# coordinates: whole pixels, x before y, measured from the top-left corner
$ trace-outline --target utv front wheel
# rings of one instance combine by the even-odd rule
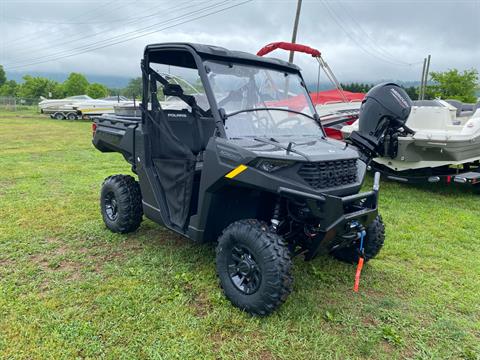
[[[385,227],[380,215],[378,215],[372,223],[366,228],[366,236],[364,240],[364,244],[365,262],[375,257],[380,251],[384,243],[385,237]],[[356,243],[349,246],[336,249],[332,251],[332,255],[339,260],[349,263],[357,263],[359,259],[359,244]]]
[[[289,251],[282,237],[270,231],[267,225],[256,220],[242,220],[233,223],[224,230],[218,241],[216,260],[216,266],[221,286],[225,295],[234,305],[251,314],[263,316],[271,313],[285,302],[292,289],[293,278],[291,272],[292,265]]]
[[[141,194],[139,184],[132,176],[126,175],[115,175],[107,178],[102,185],[100,201],[102,217],[105,224],[111,231],[121,233],[126,233],[135,231],[139,226],[142,220],[143,213],[141,199]]]

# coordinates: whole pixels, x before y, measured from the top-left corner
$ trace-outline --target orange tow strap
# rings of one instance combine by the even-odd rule
[[[357,267],[355,278],[355,281],[353,290],[354,292],[358,292],[359,289],[360,277],[364,262],[364,258],[360,256],[359,261]]]
[[[360,239],[359,254],[359,259],[358,263],[355,277],[355,281],[353,290],[354,292],[358,292],[360,280],[360,277],[364,262],[364,239],[366,235],[366,231],[362,229],[362,231],[358,233],[359,239]]]

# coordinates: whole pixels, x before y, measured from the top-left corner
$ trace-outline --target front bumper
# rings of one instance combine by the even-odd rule
[[[376,172],[374,178],[374,183],[371,191],[343,197],[335,196],[326,194],[318,195],[286,188],[280,188],[279,193],[284,196],[304,199],[312,215],[319,221],[318,228],[319,235],[312,241],[312,245],[306,255],[306,259],[311,258],[321,252],[327,252],[337,244],[335,240],[338,236],[352,231],[356,227],[360,226],[367,227],[370,223],[374,221],[378,213],[378,198],[380,177],[380,173]]]

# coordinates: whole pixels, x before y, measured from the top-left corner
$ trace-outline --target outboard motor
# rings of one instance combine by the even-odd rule
[[[367,93],[361,105],[359,119],[359,131],[353,131],[349,139],[352,143],[360,149],[363,154],[363,160],[367,163],[374,157],[384,154],[384,143],[386,135],[397,136],[399,132],[406,133],[412,133],[414,132],[405,125],[411,110],[412,102],[407,93],[399,86],[393,83],[383,83],[375,86]]]

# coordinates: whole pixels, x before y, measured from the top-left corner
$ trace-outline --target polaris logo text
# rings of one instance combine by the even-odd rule
[[[186,118],[187,116],[186,114],[180,113],[168,113],[167,116],[170,117],[179,117]]]

